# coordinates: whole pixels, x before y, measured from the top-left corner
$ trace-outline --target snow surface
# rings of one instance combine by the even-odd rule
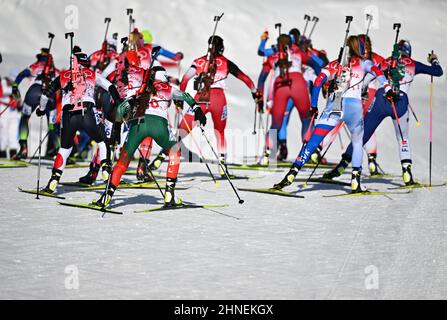
[[[314,185],[302,192],[306,199],[295,199],[259,194],[239,192],[246,204],[240,206],[229,185],[223,180],[218,188],[209,182],[205,166],[199,163],[181,165],[181,176],[195,177],[195,181],[178,183],[191,188],[177,192],[184,200],[199,203],[229,204],[229,208],[184,210],[146,214],[133,211],[152,207],[161,201],[158,190],[118,190],[113,204],[115,208],[124,212],[124,216],[104,215],[93,211],[59,206],[55,199],[34,200],[34,196],[18,192],[16,186],[35,187],[36,166],[20,169],[0,169],[0,287],[0,298],[88,299],[136,298],[141,299],[348,299],[445,299],[447,295],[447,228],[445,188],[421,189],[406,195],[330,199],[321,196],[343,192],[342,186]],[[372,1],[187,1],[98,1],[0,0],[0,47],[4,60],[0,67],[0,74],[7,74],[11,68],[21,69],[32,62],[39,48],[47,45],[47,31],[55,32],[54,53],[58,66],[67,65],[68,44],[63,37],[66,6],[75,3],[79,8],[79,31],[75,30],[77,42],[88,51],[98,50],[103,36],[103,17],[112,17],[112,30],[124,34],[128,28],[124,8],[134,7],[137,26],[151,29],[156,42],[172,50],[185,52],[183,71],[195,57],[205,53],[206,41],[212,30],[212,16],[225,12],[217,33],[225,37],[226,55],[256,80],[262,60],[256,54],[260,34],[267,28],[274,39],[274,23],[282,22],[284,32],[295,26],[302,28],[304,13],[321,17],[313,36],[315,47],[327,49],[331,59],[336,57],[344,31],[344,15],[354,14],[353,32],[364,32],[364,11]],[[431,48],[438,52],[443,66],[447,55],[445,18],[447,5],[444,1],[380,1],[375,4],[379,13],[379,28],[370,31],[376,51],[384,55],[389,54],[394,37],[391,23],[402,22],[402,36],[412,41],[414,58],[423,62]],[[230,80],[228,85],[229,135],[239,130],[229,142],[230,158],[241,162],[242,132],[246,134],[245,143],[251,148],[247,154],[253,156],[256,137],[252,136],[253,104],[248,89],[238,82]],[[422,124],[417,128],[411,118],[411,137],[415,176],[424,182],[428,182],[429,77],[419,75],[413,84],[409,98]],[[447,96],[445,76],[435,80],[434,99],[433,182],[438,183],[447,181],[445,141],[447,130],[445,126]],[[400,175],[400,165],[391,120],[385,120],[379,130],[379,162],[388,173]],[[249,175],[258,179],[233,181],[238,187],[268,187],[282,178],[284,172],[272,173],[237,171],[238,175]],[[290,157],[295,156],[300,147],[297,139],[300,126],[294,111],[289,132]],[[88,202],[98,197],[100,192],[70,192],[68,188],[59,188],[70,201]],[[73,265],[79,270],[79,290],[66,290],[66,267]],[[66,169],[61,181],[76,181],[86,169]],[[32,117],[30,150],[37,147],[38,121]],[[364,179],[366,186],[383,190],[390,186],[387,181]],[[369,273],[371,269],[378,272],[378,289],[368,289]],[[342,149],[337,141],[327,155],[330,160],[337,161]],[[43,166],[42,184],[48,180],[51,171]],[[213,159],[209,149],[204,148],[208,158]],[[307,169],[300,176],[305,177],[311,172]],[[402,184],[398,177],[391,184]],[[23,95],[27,87],[25,82],[21,89]],[[205,145],[198,132],[195,137]]]

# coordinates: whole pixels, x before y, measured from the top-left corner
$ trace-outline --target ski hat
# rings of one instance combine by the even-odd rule
[[[281,46],[285,49],[289,48],[291,44],[291,40],[289,36],[290,35],[285,34],[281,34],[277,39],[278,47]]]
[[[143,39],[144,43],[147,44],[151,44],[153,39],[152,35],[149,30],[144,30],[141,32]]]
[[[289,36],[290,36],[292,44],[293,43],[298,44],[301,36],[300,30],[296,28],[292,28],[289,32]]]
[[[402,40],[404,39],[400,40],[398,44],[399,48],[399,51],[402,52],[400,53],[409,57],[411,57],[412,49],[410,42],[407,40]]]
[[[138,30],[137,28],[133,28],[135,29],[130,33],[129,38],[129,45],[130,47],[135,49],[144,45],[144,43],[142,35]]]
[[[117,49],[117,41],[118,33],[115,33],[111,36],[113,37],[107,37],[106,41],[108,49],[116,51]]]
[[[152,69],[153,74],[154,72],[154,80],[164,82],[168,82],[168,76],[164,67],[160,66],[155,66]]]
[[[212,44],[215,49],[215,52],[220,55],[223,54],[224,50],[224,45],[223,40],[220,36],[216,35],[209,37],[208,42],[208,44]],[[210,42],[213,41],[213,43]]]
[[[90,66],[90,61],[87,55],[88,54],[83,53],[82,50],[79,46],[75,45],[73,48],[73,54],[76,58],[78,63],[83,66],[87,67]]]

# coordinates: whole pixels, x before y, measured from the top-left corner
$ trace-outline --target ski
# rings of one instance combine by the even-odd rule
[[[250,165],[230,164],[232,165],[228,165],[228,169],[233,170],[246,170],[261,171],[276,172],[281,171],[278,169],[270,168],[266,166],[258,165],[254,164]]]
[[[230,179],[233,180],[249,180],[262,178],[265,176],[241,176],[229,175]],[[227,180],[225,176],[220,176],[215,178],[216,181],[225,181]],[[208,182],[215,181],[212,179],[207,179],[203,180],[200,181],[204,182]]]
[[[59,185],[71,187],[90,187],[93,185],[87,184],[89,183],[73,182],[59,182]]]
[[[271,166],[275,166],[279,168],[287,168],[291,167],[293,163],[291,162],[277,162],[276,164],[272,164]],[[322,164],[322,163],[318,165],[318,168],[326,169],[330,169],[335,168],[337,164],[333,163],[328,163]],[[317,164],[315,163],[307,163],[303,166],[306,168],[312,168],[316,167]]]
[[[93,203],[83,204],[84,203],[79,203],[61,202],[58,203],[64,206],[69,206],[71,207],[84,208],[99,211],[106,213],[118,214],[122,215],[124,213],[116,211],[110,209],[104,208]]]
[[[39,190],[39,196],[51,197],[52,198],[65,199],[65,197],[59,196],[48,192],[42,191],[44,190]],[[35,189],[24,189],[20,187],[18,187],[19,191],[26,193],[31,194],[37,195],[37,190]]]
[[[392,190],[397,190],[406,189],[425,188],[438,187],[442,187],[447,185],[447,183],[437,184],[432,184],[431,186],[428,184],[414,183],[416,184],[408,185],[409,186],[405,185],[396,187],[391,187],[387,189]]]
[[[386,178],[391,179],[398,178],[402,177],[400,176],[384,173],[378,173],[380,174],[368,175],[362,176],[362,178],[367,179],[375,179]]]
[[[123,174],[126,175],[136,175],[136,170],[128,170]],[[157,178],[164,179],[165,177],[164,175],[160,174],[153,173],[155,178]]]
[[[12,164],[1,163],[0,166],[0,168],[20,168],[27,167],[27,165],[23,164],[18,164],[20,163],[15,164],[11,163]]]
[[[141,182],[139,183],[122,183],[121,182],[117,189],[158,189],[157,185],[153,182]],[[105,185],[95,185],[93,186],[83,187],[71,190],[74,191],[81,191],[100,190],[105,189]],[[177,185],[176,190],[187,190],[188,188],[189,187],[184,187],[178,186]],[[164,184],[159,183],[160,187],[164,187]]]
[[[323,197],[328,198],[334,197],[353,196],[351,197],[365,196],[390,195],[400,195],[407,194],[411,193],[411,190],[409,190],[405,192],[395,192],[371,191],[367,191],[355,193],[346,193],[331,195],[323,195]]]
[[[313,182],[322,183],[339,185],[346,186],[351,186],[351,183],[345,182],[338,180],[329,179],[321,178],[312,178],[307,182]],[[295,178],[295,181],[304,182],[305,182],[309,179],[305,178]]]
[[[297,198],[304,198],[304,196],[296,194],[297,193],[292,193],[284,191],[271,188],[238,188],[238,190],[242,191],[269,194],[281,196]]]
[[[0,168],[17,168],[28,167],[30,164],[25,161],[19,160],[6,160],[5,159],[6,163],[0,163]]]
[[[143,213],[159,211],[175,210],[180,209],[190,209],[199,208],[206,209],[219,208],[228,207],[228,205],[226,204],[220,204],[222,205],[216,204],[210,204],[202,205],[190,203],[180,203],[182,204],[178,204],[175,206],[165,206],[165,205],[149,209],[144,210],[134,211],[136,213]]]

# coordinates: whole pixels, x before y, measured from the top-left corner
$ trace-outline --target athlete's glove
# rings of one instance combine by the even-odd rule
[[[36,115],[39,117],[41,117],[46,114],[45,109],[42,110],[39,106],[36,110]]]
[[[315,120],[317,118],[319,113],[318,111],[318,107],[311,107],[310,114],[312,118],[313,116]]]
[[[393,90],[391,89],[386,92],[385,96],[388,101],[396,103],[397,102],[399,97],[397,93]]]
[[[175,55],[174,59],[175,61],[179,61],[183,59],[184,58],[184,54],[181,52],[177,52]]]
[[[438,58],[436,54],[434,53],[429,53],[427,59],[428,63],[433,64],[439,64]]]
[[[194,109],[194,119],[195,121],[199,121],[200,125],[205,126],[207,121],[206,117],[202,110],[200,106],[196,106]]]
[[[12,86],[12,95],[15,100],[19,100],[21,97],[20,92],[18,86],[17,82],[16,84],[15,82]]]
[[[111,135],[110,136],[109,141],[109,145],[113,146],[119,144],[120,142],[121,124],[122,123],[116,122],[115,122],[112,127]]]
[[[174,104],[176,107],[177,108],[183,110],[184,102],[183,100],[173,100]]]
[[[265,40],[269,39],[269,35],[268,31],[264,31],[261,36],[261,40]]]
[[[262,113],[264,112],[264,104],[263,97],[262,93],[258,90],[254,91],[256,92],[252,92],[252,96],[254,100],[255,101],[259,112]]]

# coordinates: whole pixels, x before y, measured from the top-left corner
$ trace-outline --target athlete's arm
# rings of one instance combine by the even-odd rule
[[[415,74],[425,74],[437,77],[439,77],[443,75],[443,70],[439,63],[437,59],[435,59],[430,66],[424,64],[417,61],[415,61]]]
[[[20,84],[22,80],[31,76],[32,74],[30,69],[28,68],[26,68],[18,74],[14,82],[15,83],[18,85]]]
[[[371,74],[377,79],[380,84],[385,90],[385,92],[388,92],[391,88],[389,85],[388,81],[383,73],[378,66],[374,65],[374,63],[370,60],[362,60],[362,65],[365,71]]]
[[[47,104],[50,97],[54,97],[57,91],[61,89],[60,76],[59,76],[52,80],[48,88],[45,92],[43,92],[40,99],[39,108],[43,112],[46,108]]]
[[[190,79],[194,77],[197,73],[197,70],[195,64],[193,64],[187,71],[183,76],[179,87],[181,91],[185,91],[188,83]]]
[[[264,39],[261,39],[261,41],[258,48],[258,54],[259,56],[263,56],[267,57],[275,53],[275,51],[274,47],[266,49],[265,46],[268,39],[268,38]]]
[[[101,74],[97,73],[96,74],[96,85],[100,87],[109,92],[113,100],[116,102],[120,100],[120,97],[118,92],[115,86]]]
[[[251,90],[252,94],[256,92],[256,88],[252,80],[244,73],[232,62],[229,59],[228,61],[229,73],[245,83],[247,87]]]

